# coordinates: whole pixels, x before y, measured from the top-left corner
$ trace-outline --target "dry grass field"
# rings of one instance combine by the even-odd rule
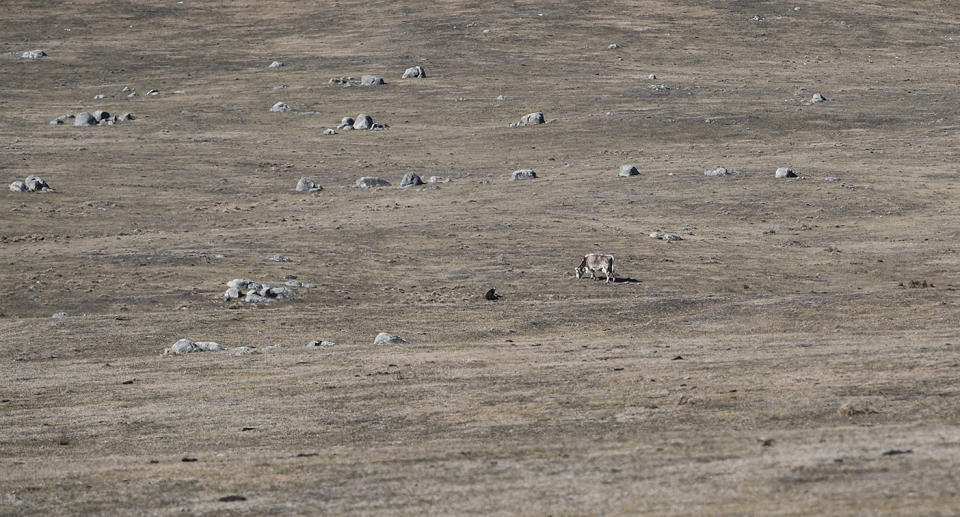
[[[0,4],[0,180],[8,183],[37,173],[55,193],[0,192],[0,515],[957,515],[960,511],[960,26],[957,1],[513,1],[27,1]],[[289,301],[255,304],[222,301],[227,281],[239,277],[281,285],[289,274],[314,285]],[[435,190],[351,188],[359,176],[375,175],[394,182],[409,172],[452,179]],[[576,280],[572,272],[584,253],[615,254],[617,283]],[[137,119],[99,128],[47,124],[60,114],[99,110],[133,113]],[[162,356],[180,337],[256,349]],[[360,112],[390,126],[386,131],[321,132]],[[327,84],[329,77],[380,74],[387,85],[349,88]],[[551,124],[508,129],[525,114],[541,109]],[[401,335],[407,344],[371,345],[382,330]],[[302,175],[323,185],[321,193],[294,192]],[[538,179],[510,182],[512,170],[536,169]],[[426,79],[400,79],[405,68],[423,65]],[[721,166],[740,174],[708,178],[702,171]],[[653,230],[681,235],[679,243],[651,239]],[[792,167],[801,178],[774,179],[777,167]],[[621,164],[635,164],[642,174],[618,179]],[[338,343],[324,350],[305,347],[320,338]],[[32,48],[47,51],[42,59],[21,59]],[[268,112],[280,100],[294,111]],[[491,287],[503,298],[483,299]]]

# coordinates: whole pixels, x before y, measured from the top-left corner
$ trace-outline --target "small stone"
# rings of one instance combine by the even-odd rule
[[[826,101],[826,98],[820,93],[814,93],[812,97],[810,102],[811,104],[816,103],[818,103]]]
[[[374,345],[387,344],[399,344],[406,343],[406,340],[398,336],[384,332],[380,332],[376,337],[373,343]]]
[[[98,94],[94,96],[93,99],[96,100],[104,99],[105,97],[105,95],[103,94]]]
[[[271,255],[270,260],[276,262],[290,262],[294,261],[290,258],[279,254],[276,254],[272,256]]]
[[[656,80],[657,78],[658,77],[654,74],[652,73],[648,75],[648,79],[651,80]]]
[[[297,291],[293,289],[286,287],[272,287],[267,291],[266,296],[277,299],[282,300],[291,299],[296,295]]]
[[[526,126],[544,124],[545,122],[543,112],[534,112],[523,116],[520,120],[515,127],[524,127]]]
[[[357,116],[355,121],[353,125],[353,129],[358,130],[363,130],[370,129],[373,123],[373,119],[369,115],[361,113]]]
[[[247,293],[244,301],[248,303],[264,303],[271,302],[272,299],[262,296],[253,291]]]
[[[373,176],[367,176],[357,179],[355,186],[361,188],[367,188],[386,187],[391,186],[391,183],[385,179]]]
[[[402,76],[403,79],[414,78],[426,78],[425,70],[420,66],[415,66],[406,69]]]
[[[36,49],[37,50],[26,51],[21,54],[21,57],[25,59],[38,59],[47,56],[44,50]]]
[[[263,348],[264,351],[271,351],[280,349],[284,347],[285,345],[281,343],[278,344],[270,345]]]
[[[95,126],[98,122],[94,116],[87,112],[81,112],[76,115],[75,119],[74,126]]]
[[[330,348],[337,345],[335,342],[323,340],[316,340],[306,344],[307,348],[320,349]]]
[[[840,182],[841,180],[841,178],[837,177],[826,177],[825,176],[824,181],[829,182]]]
[[[423,192],[421,191],[426,191],[439,190],[441,186],[435,185],[427,185],[416,190]]]
[[[617,49],[621,48],[619,44],[613,43],[611,44],[609,44],[607,48],[610,49]]]
[[[377,76],[373,75],[361,75],[361,86],[370,86],[381,85],[386,84],[382,77]]]
[[[181,94],[185,94],[188,92],[185,90],[176,90],[171,93],[179,95]]]
[[[423,185],[424,182],[422,180],[416,173],[412,172],[408,172],[402,179],[399,188],[407,188],[412,186],[416,186]]]
[[[321,133],[324,135],[335,135],[338,133],[332,128],[327,128]]]
[[[504,101],[508,98],[506,96],[501,94],[502,95],[497,95],[499,96],[495,99],[498,101]]]
[[[131,91],[127,96],[128,98],[132,98],[137,96],[137,92],[135,91]]]
[[[351,117],[343,117],[338,127],[338,129],[344,129],[348,128],[353,129],[354,122],[355,122],[353,118]]]
[[[293,110],[290,106],[285,103],[281,101],[279,101],[270,108],[269,112],[287,112]]]
[[[26,186],[23,181],[14,181],[9,185],[9,190],[13,192],[25,192],[29,190]]]
[[[510,181],[517,181],[522,180],[533,179],[537,178],[536,172],[531,169],[521,169],[513,172],[511,176]]]
[[[797,175],[792,169],[784,167],[779,167],[775,172],[775,178],[796,178]]]
[[[296,187],[296,191],[301,192],[311,192],[322,191],[323,187],[317,184],[310,178],[302,177],[299,181]]]
[[[126,121],[133,120],[136,118],[131,114],[132,113],[126,112],[118,116],[117,119],[119,121]]]
[[[618,177],[627,177],[632,176],[639,175],[638,169],[633,165],[621,165],[619,170]]]
[[[285,286],[292,287],[301,287],[303,286],[302,282],[301,282],[297,280],[289,280],[285,282]]]
[[[123,86],[121,90],[121,92],[126,93],[132,91],[130,87],[128,86]]]
[[[159,95],[160,92],[159,91],[155,89],[151,89],[145,94],[149,96],[154,96]]]
[[[282,84],[278,85],[271,87],[271,90],[275,91],[279,90],[282,90],[288,88],[288,85],[286,84]]]
[[[274,61],[267,67],[270,68],[277,68],[285,66],[283,65],[285,64],[281,61]]]
[[[57,319],[64,319],[69,317],[69,314],[65,312],[57,312],[52,315],[52,318]]]
[[[228,301],[241,298],[241,294],[240,290],[235,287],[230,287],[225,291],[224,296],[224,301]]]
[[[676,234],[667,233],[662,235],[661,239],[667,241],[679,241],[683,240],[683,238]]]
[[[649,237],[655,239],[661,239],[661,234],[658,232],[653,232],[649,234]]]
[[[241,346],[232,349],[233,355],[238,356],[246,355],[252,352],[253,348],[249,346]]]
[[[730,173],[726,168],[722,167],[718,167],[718,168],[710,170],[705,170],[704,173],[705,176],[716,177],[729,175]]]

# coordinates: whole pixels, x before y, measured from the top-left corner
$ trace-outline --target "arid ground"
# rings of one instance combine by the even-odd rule
[[[960,511],[960,6],[956,1],[699,1],[531,2],[424,1],[218,2],[204,0],[31,2],[3,1],[0,24],[0,178],[5,184],[37,173],[55,193],[0,192],[0,515],[957,515]],[[238,277],[281,285],[289,274],[314,285],[289,301],[254,304],[222,301],[227,281]],[[573,278],[580,257],[592,251],[615,254],[616,284]],[[99,128],[47,124],[58,115],[96,110],[132,113],[137,119]],[[387,131],[322,131],[360,112],[390,126]],[[221,343],[228,351],[162,356],[180,338]],[[433,190],[395,188],[406,172],[452,179]],[[329,86],[328,78],[380,74],[388,84],[371,87]],[[523,115],[542,109],[550,124],[509,129]],[[386,177],[394,187],[352,189],[357,177]],[[406,344],[372,345],[384,330],[405,337]],[[325,187],[318,193],[293,190],[304,175]],[[532,167],[539,178],[511,183],[511,172]],[[400,79],[405,68],[423,65],[426,79]],[[635,164],[641,175],[617,178],[622,164]],[[739,173],[709,178],[703,171],[722,166]],[[777,167],[792,167],[800,178],[776,179]],[[680,242],[651,239],[653,231],[676,233]],[[335,341],[332,348],[307,349],[312,340]],[[48,53],[41,59],[20,58],[34,48]],[[294,111],[268,112],[280,100]]]

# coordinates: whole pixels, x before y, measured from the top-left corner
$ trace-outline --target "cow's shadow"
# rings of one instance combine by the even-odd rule
[[[640,283],[640,281],[636,279],[628,277],[618,277],[613,280],[614,283]]]

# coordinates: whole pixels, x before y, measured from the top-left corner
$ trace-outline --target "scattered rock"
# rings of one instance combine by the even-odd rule
[[[510,181],[516,181],[529,179],[533,179],[537,178],[536,172],[531,169],[521,169],[513,172],[511,176]]]
[[[784,167],[779,167],[775,172],[775,178],[796,178],[797,175],[792,169]]]
[[[332,128],[327,128],[321,133],[324,135],[335,135],[338,133]]]
[[[497,95],[499,96],[495,99],[498,101],[504,101],[508,98],[506,96],[501,94],[502,95]]]
[[[53,190],[43,179],[35,175],[29,175],[23,182],[17,181],[12,182],[9,187],[10,191],[17,192],[35,192],[39,191],[44,192],[52,192]]]
[[[294,261],[290,258],[279,254],[274,254],[276,255],[271,256],[269,260],[276,262],[292,262]]]
[[[426,78],[425,70],[420,66],[415,66],[406,69],[402,76],[403,79],[414,78]]]
[[[99,122],[106,120],[110,118],[110,113],[104,110],[98,110],[93,113],[93,117]]]
[[[285,286],[290,287],[302,287],[303,283],[297,280],[289,280],[284,283]]]
[[[279,344],[270,345],[263,348],[264,351],[271,351],[280,349],[284,347],[285,345],[281,343],[277,343]]]
[[[871,406],[864,403],[854,402],[847,402],[840,406],[837,411],[840,416],[850,417],[878,413],[876,409]]]
[[[228,301],[241,298],[241,293],[239,289],[235,287],[229,287],[224,294],[224,301]]]
[[[417,190],[422,192],[425,191],[438,190],[441,188],[437,185],[427,185],[429,186],[425,186],[418,189]]]
[[[197,352],[210,351],[221,351],[225,349],[222,346],[214,342],[196,342],[185,339],[180,339],[175,344],[165,351],[165,355],[175,354],[174,355]]]
[[[316,340],[306,344],[307,348],[318,349],[323,349],[330,348],[337,345],[335,342],[323,340]]]
[[[523,116],[520,121],[512,125],[511,127],[523,127],[527,126],[544,124],[545,122],[543,112],[534,112]]]
[[[823,102],[827,100],[821,93],[814,93],[812,97],[810,102],[811,104]]]
[[[384,187],[391,186],[391,183],[385,179],[373,176],[365,176],[357,179],[355,186],[361,188],[369,188]]]
[[[293,109],[288,105],[280,100],[272,106],[269,111],[272,112],[285,112],[290,111]]]
[[[610,43],[607,48],[610,49],[618,49],[622,47],[620,45],[615,43]]]
[[[296,191],[301,192],[311,192],[322,191],[323,187],[315,183],[311,178],[301,177],[296,187]]]
[[[429,183],[448,183],[452,180],[449,178],[441,178],[437,176],[430,176],[427,181]]]
[[[656,80],[657,78],[658,77],[654,74],[652,73],[648,75],[648,79],[651,80]]]
[[[69,314],[65,312],[57,312],[52,315],[52,318],[57,319],[64,319],[69,317]]]
[[[649,236],[650,238],[668,241],[680,241],[684,239],[676,234],[668,233],[652,232]]]
[[[353,117],[343,117],[337,129],[353,129],[354,121]]]
[[[146,94],[146,95],[151,96],[155,96],[159,95],[160,92],[159,91],[155,89],[150,89]]]
[[[100,100],[105,98],[105,95],[103,94],[98,94],[93,97],[93,100]]]
[[[71,114],[63,114],[49,122],[50,125],[59,125],[63,124],[66,120],[75,118],[75,115]]]
[[[633,165],[621,165],[619,170],[618,177],[627,177],[632,176],[639,175],[638,169]]]
[[[277,68],[285,66],[283,65],[285,64],[281,61],[274,61],[267,67],[270,68]]]
[[[723,167],[719,167],[711,170],[705,170],[704,173],[705,176],[716,177],[725,176],[733,174],[736,171],[730,171]]]
[[[384,332],[380,332],[376,337],[373,343],[374,345],[387,344],[399,344],[406,343],[406,340],[398,336]]]
[[[370,86],[381,85],[386,84],[382,77],[377,76],[373,75],[361,75],[361,86]]]
[[[358,130],[362,130],[371,129],[373,123],[373,119],[369,115],[361,113],[357,116],[355,121],[353,125],[353,129]]]
[[[249,346],[241,346],[233,349],[233,355],[238,356],[246,355],[252,352],[253,348]]]
[[[120,115],[117,118],[118,121],[126,121],[133,120],[136,118],[132,114],[128,112],[125,112]]]
[[[20,181],[14,181],[9,185],[9,190],[13,192],[24,192],[28,190],[24,182]]]
[[[74,126],[93,126],[97,124],[97,119],[92,115],[88,112],[81,112],[76,115],[75,118]]]
[[[407,188],[412,186],[416,186],[423,185],[424,182],[422,180],[416,173],[412,172],[408,172],[402,179],[399,188]]]
[[[21,55],[22,58],[27,59],[38,59],[47,56],[44,50],[39,49],[35,49],[37,50],[24,51]]]
[[[228,287],[236,288],[242,291],[251,290],[258,290],[261,288],[261,284],[249,279],[244,279],[235,279],[226,283]]]
[[[841,178],[837,177],[826,177],[825,176],[824,181],[829,182],[838,182],[842,181]]]

